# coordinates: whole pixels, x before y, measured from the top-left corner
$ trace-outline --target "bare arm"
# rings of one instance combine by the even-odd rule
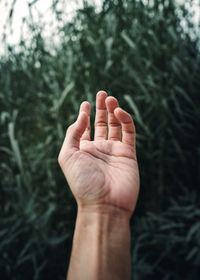
[[[108,208],[107,211],[103,210],[102,212],[83,213],[79,212],[77,218],[72,251],[71,260],[68,273],[68,280],[81,279],[85,279],[89,280],[100,279],[104,280],[109,279],[121,280],[122,279],[130,279],[130,241],[129,222],[125,213],[117,210]]]
[[[90,106],[88,102],[83,102],[80,108],[79,116],[77,120],[68,130],[59,157],[59,162],[77,202],[78,210],[72,250],[67,280],[100,280],[119,279],[130,280],[130,233],[129,222],[136,205],[139,189],[139,175],[135,147],[135,129],[132,119],[128,113],[119,108],[117,100],[113,97],[108,97],[104,90],[97,94],[96,106],[95,133],[94,141],[90,141]]]

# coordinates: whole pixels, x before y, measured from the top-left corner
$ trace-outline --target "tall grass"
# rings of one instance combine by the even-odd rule
[[[178,8],[174,1],[157,1],[147,2],[126,0],[110,1],[104,0],[101,12],[85,2],[84,8],[78,10],[72,22],[66,22],[57,32],[60,44],[52,49],[37,26],[33,29],[31,45],[22,40],[18,52],[8,46],[8,56],[1,57],[0,68],[0,123],[1,127],[0,164],[1,187],[0,192],[0,274],[3,279],[63,279],[66,273],[70,252],[76,212],[75,201],[57,164],[57,157],[68,125],[74,121],[78,112],[80,102],[86,99],[92,103],[93,120],[96,91],[104,89],[118,98],[121,106],[132,114],[137,128],[137,151],[141,176],[141,191],[136,212],[131,223],[133,242],[132,247],[133,279],[198,279],[199,248],[200,244],[199,219],[199,169],[200,149],[199,145],[200,97],[200,64],[199,39],[196,35],[187,10],[183,7]]]

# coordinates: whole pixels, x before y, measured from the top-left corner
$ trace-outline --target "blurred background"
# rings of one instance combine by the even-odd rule
[[[38,280],[65,279],[69,261],[76,215],[76,204],[57,162],[57,158],[67,127],[76,119],[80,102],[84,100],[91,102],[94,121],[95,96],[98,90],[103,89],[118,98],[121,107],[125,109],[133,116],[137,131],[137,152],[141,177],[141,190],[136,211],[131,221],[132,243],[132,280],[152,279],[169,280],[200,279],[200,105],[200,1],[146,0],[104,0],[100,1],[40,0],[0,0],[0,199],[0,280],[19,280],[28,279]]]

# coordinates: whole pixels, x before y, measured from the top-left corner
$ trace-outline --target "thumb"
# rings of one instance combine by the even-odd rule
[[[80,141],[80,139],[86,128],[88,123],[88,118],[87,113],[83,112],[80,112],[76,122],[70,126],[67,130],[65,141],[66,141],[66,145],[68,149],[72,148],[79,149]]]
[[[88,123],[88,117],[87,113],[83,112],[80,112],[78,117],[75,123],[68,127],[66,134],[65,139],[62,146],[59,156],[59,161],[62,161],[62,158],[66,158],[66,155],[70,154],[77,150],[79,150],[80,143],[80,139],[84,132],[87,127]]]

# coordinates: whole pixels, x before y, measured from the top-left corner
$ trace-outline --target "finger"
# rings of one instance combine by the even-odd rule
[[[80,140],[87,126],[88,122],[88,115],[84,112],[80,112],[78,118],[76,122],[70,126],[67,130],[66,136],[61,150],[61,153],[64,155],[70,152],[70,153],[74,151],[79,150],[80,144]]]
[[[122,128],[122,142],[129,145],[133,146],[135,149],[135,139],[136,133],[134,123],[131,116],[125,111],[118,107],[114,110],[114,114],[121,124]]]
[[[111,96],[106,98],[106,106],[108,113],[108,139],[110,140],[121,141],[121,125],[119,121],[114,114],[114,110],[119,106],[118,103],[117,99]]]
[[[80,107],[80,112],[84,112],[86,113],[88,117],[88,121],[87,126],[80,140],[90,140],[90,103],[86,101],[82,103]]]
[[[107,96],[107,93],[104,91],[99,91],[96,96],[96,107],[95,126],[95,134],[94,138],[95,140],[102,139],[106,139],[107,137],[107,111],[105,103],[105,100]]]

